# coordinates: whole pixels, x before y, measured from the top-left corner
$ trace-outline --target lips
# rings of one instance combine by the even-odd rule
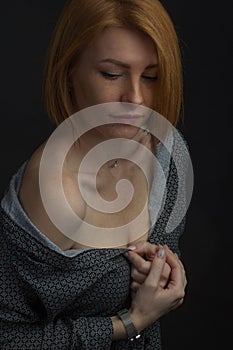
[[[123,124],[137,125],[141,124],[143,117],[142,115],[120,115],[114,116],[116,115],[110,115],[110,119],[111,118],[113,122]]]

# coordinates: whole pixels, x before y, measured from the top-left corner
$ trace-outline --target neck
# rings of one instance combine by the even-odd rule
[[[154,147],[153,142],[151,135],[139,128],[138,131],[133,138],[129,139],[135,141],[132,147],[127,148],[121,143],[117,144],[117,146],[114,146],[114,153],[109,146],[104,147],[104,142],[111,140],[117,140],[117,137],[113,138],[114,137],[108,138],[101,133],[94,129],[92,129],[83,135],[75,142],[70,151],[67,158],[68,164],[72,164],[72,169],[78,169],[79,166],[83,158],[86,156],[90,157],[88,162],[95,164],[97,160],[102,161],[102,165],[111,170],[119,167],[120,166],[124,168],[129,163],[133,163],[129,160],[132,159],[141,153],[141,157],[143,157],[143,149],[142,145],[151,151]],[[98,144],[101,148],[101,151],[93,150]]]

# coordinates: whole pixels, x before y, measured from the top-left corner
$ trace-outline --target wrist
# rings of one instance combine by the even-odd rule
[[[111,318],[113,326],[113,336],[112,340],[122,340],[127,339],[128,336],[125,328],[122,322],[119,318],[118,316],[115,316],[111,317]]]
[[[140,315],[136,312],[130,308],[128,311],[130,317],[138,333],[141,333],[144,329],[145,327],[143,323],[141,315]]]
[[[133,341],[140,338],[141,335],[140,335],[131,318],[129,311],[126,309],[121,309],[117,314],[119,318],[124,326],[127,334],[127,338]]]

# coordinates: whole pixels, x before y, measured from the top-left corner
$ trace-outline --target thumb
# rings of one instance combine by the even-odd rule
[[[157,247],[157,246],[148,242],[144,242],[141,244],[137,244],[136,247],[135,252],[142,256],[146,256],[147,259],[151,261],[152,261],[156,253]]]
[[[146,283],[153,286],[158,286],[161,278],[162,272],[163,274],[164,266],[166,261],[165,254],[165,250],[162,248],[160,248],[155,256],[151,265],[151,268],[149,273],[146,279]]]

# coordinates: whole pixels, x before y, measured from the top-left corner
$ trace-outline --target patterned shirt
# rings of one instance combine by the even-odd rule
[[[111,319],[119,310],[130,307],[130,265],[124,255],[125,249],[114,248],[108,249],[88,249],[77,251],[63,252],[36,228],[18,206],[17,197],[23,166],[12,179],[1,202],[0,219],[0,350],[7,350],[129,350],[156,350],[161,349],[161,342],[160,325],[158,321],[142,331],[139,339],[135,341],[125,340],[112,341],[113,327]],[[164,150],[160,155],[160,160],[164,170],[167,174],[167,190],[164,207],[159,217],[151,230],[148,241],[155,244],[166,244],[179,255],[179,238],[184,229],[185,219],[170,233],[164,233],[171,211],[175,204],[178,185],[177,174],[174,163],[163,156]],[[149,208],[153,212],[154,196],[150,195]]]

